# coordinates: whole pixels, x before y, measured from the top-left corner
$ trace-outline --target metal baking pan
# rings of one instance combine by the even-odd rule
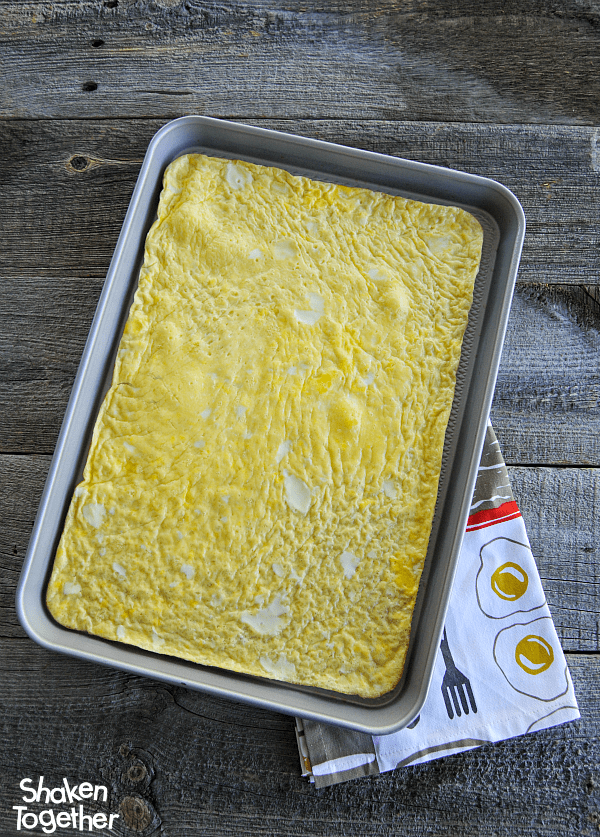
[[[17,594],[19,620],[31,638],[46,648],[160,680],[282,712],[332,723],[375,734],[387,734],[406,726],[419,713],[426,698],[468,513],[494,388],[526,224],[520,204],[509,190],[492,180],[447,169],[268,130],[199,116],[189,116],[169,122],[151,140],[120,234],[74,384],[29,545]],[[243,675],[157,654],[62,627],[50,615],[45,604],[46,587],[71,496],[81,476],[97,413],[111,379],[114,358],[128,313],[143,257],[145,238],[156,213],[165,168],[174,158],[193,151],[278,167],[316,179],[364,187],[427,202],[457,205],[473,213],[484,227],[484,250],[458,372],[456,393],[446,437],[434,523],[413,619],[410,646],[402,678],[397,687],[383,698],[368,700]]]

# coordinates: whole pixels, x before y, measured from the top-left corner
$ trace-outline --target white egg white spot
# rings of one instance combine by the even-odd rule
[[[137,451],[135,447],[129,443],[127,441],[123,440],[123,444],[126,449],[131,453],[135,454]]]
[[[79,594],[81,591],[81,587],[78,583],[74,582],[65,582],[63,586],[63,595],[70,595]]]
[[[239,405],[235,408],[236,417],[241,418],[245,415],[247,409],[245,406]]]
[[[280,632],[285,625],[286,620],[282,617],[289,612],[289,608],[281,604],[281,598],[278,594],[271,603],[265,608],[255,613],[251,613],[247,611],[242,612],[240,619],[258,633],[271,635]]]
[[[311,500],[311,491],[304,481],[290,474],[286,471],[284,474],[284,484],[287,504],[293,509],[305,515],[308,512]]]
[[[298,310],[294,310],[294,314],[297,320],[302,323],[308,325],[315,325],[322,315],[316,311]]]
[[[295,366],[290,366],[287,371],[287,374],[291,375],[295,375],[297,372],[297,367]]]
[[[104,556],[106,553],[106,548],[101,548],[99,551],[100,556]]]
[[[339,559],[343,569],[345,577],[348,579],[352,578],[361,559],[349,551],[343,551],[339,557]]]
[[[382,485],[384,493],[389,499],[395,499],[397,495],[397,491],[395,483],[391,480],[384,480]]]
[[[194,447],[199,448],[204,448],[205,446],[205,441],[201,439],[194,442]]]
[[[212,412],[210,408],[205,408],[207,409],[203,410],[200,414],[202,418],[206,420],[210,416]]]
[[[188,580],[190,580],[194,577],[195,573],[195,568],[188,564],[184,564],[181,566],[181,570]]]
[[[311,310],[295,310],[294,313],[299,322],[309,325],[314,325],[323,314],[324,312],[324,302],[323,298],[320,294],[313,292],[308,292],[308,294]]]
[[[124,567],[118,563],[117,562],[113,562],[112,567],[114,571],[115,572],[123,576],[126,576],[126,571]]]
[[[294,664],[288,661],[282,653],[276,662],[274,662],[267,656],[260,656],[259,661],[266,672],[267,672],[277,679],[287,681],[293,679],[296,674],[296,668]]]
[[[364,386],[368,386],[372,384],[373,384],[375,378],[375,374],[371,372],[372,373],[368,373],[368,375],[363,378],[361,378],[361,380]]]
[[[99,528],[102,524],[106,513],[105,507],[99,503],[90,503],[82,507],[82,514],[87,523],[95,528]]]
[[[250,432],[245,432],[243,435],[243,439],[248,439],[252,438],[253,434]]]
[[[368,276],[374,281],[380,281],[388,278],[386,274],[376,268],[369,270]]]
[[[126,634],[126,633],[125,629],[123,625],[119,625],[116,630],[116,634],[117,638],[121,640],[125,638]]]
[[[177,580],[170,583],[169,586],[171,588],[178,586],[181,582],[178,580]]]
[[[324,301],[323,297],[319,294],[315,292],[309,292],[308,295],[311,309],[320,314],[324,314]]]
[[[278,448],[276,455],[276,462],[280,463],[283,458],[290,452],[292,445],[291,441],[287,440],[283,441]]]
[[[451,236],[426,236],[427,244],[430,250],[436,255],[441,255],[452,246],[454,242]]]
[[[285,574],[285,570],[283,566],[279,563],[275,562],[277,563],[273,563],[272,567],[273,571],[278,577],[283,578]]]
[[[256,260],[260,260],[264,258],[264,254],[263,253],[259,248],[255,248],[248,254],[250,259]]]
[[[80,486],[77,486],[74,492],[74,496],[78,498],[79,497],[84,496],[86,493],[86,489],[84,486],[78,485]]]
[[[154,627],[152,629],[152,640],[155,647],[159,647],[163,645],[164,645],[165,641],[156,631]]]
[[[225,177],[227,182],[232,189],[239,190],[244,188],[252,182],[252,175],[248,170],[232,162],[229,162],[226,169]]]
[[[289,193],[289,187],[286,183],[278,181],[273,181],[271,185],[271,190],[275,192],[280,194],[284,194],[284,195]]]
[[[296,257],[298,253],[297,247],[294,241],[286,239],[282,239],[273,243],[273,254],[277,260],[282,260]]]

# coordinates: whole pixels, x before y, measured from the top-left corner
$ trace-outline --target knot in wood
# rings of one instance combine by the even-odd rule
[[[121,802],[119,808],[120,813],[127,827],[136,832],[142,832],[150,825],[153,819],[153,815],[145,801],[141,797],[127,796]]]
[[[134,760],[127,770],[127,778],[134,783],[138,783],[144,780],[147,775],[147,769],[144,763],[139,760]]]
[[[76,155],[69,160],[69,164],[71,168],[77,171],[84,171],[88,166],[88,161],[85,156]]]
[[[97,82],[91,81],[87,81],[89,82],[85,82],[82,86],[82,90],[85,92],[92,92],[97,90],[98,86]]]

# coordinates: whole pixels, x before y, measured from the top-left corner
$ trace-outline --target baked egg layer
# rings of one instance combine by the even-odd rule
[[[117,354],[112,383],[99,412],[84,473],[71,501],[47,593],[48,608],[61,625],[156,652],[238,672],[368,697],[384,695],[397,684],[404,666],[414,605],[432,526],[445,436],[483,238],[479,221],[460,208],[427,204],[364,189],[319,182],[274,168],[192,154],[176,159],[166,170],[157,218],[148,235],[139,283]]]

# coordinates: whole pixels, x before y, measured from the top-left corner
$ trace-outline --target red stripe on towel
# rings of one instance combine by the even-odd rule
[[[470,515],[468,519],[466,531],[472,531],[522,516],[515,501],[510,501],[495,508],[483,510]]]

